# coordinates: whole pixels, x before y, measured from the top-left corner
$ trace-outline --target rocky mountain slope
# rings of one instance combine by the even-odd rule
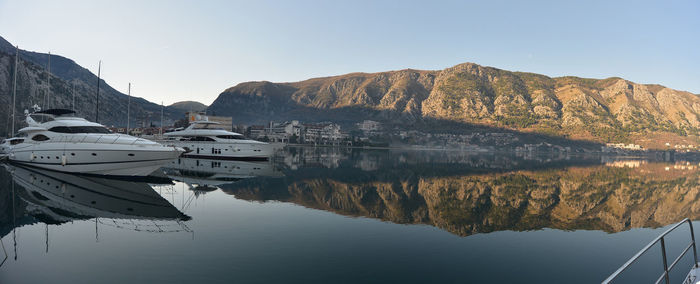
[[[68,58],[51,54],[50,106],[60,108],[72,108],[73,91],[75,95],[75,107],[77,115],[91,120],[95,120],[95,100],[97,85],[97,76]],[[48,54],[20,50],[20,59],[17,82],[17,99],[16,110],[18,114],[16,128],[24,125],[22,113],[24,109],[28,109],[34,104],[44,105],[44,99],[48,88],[46,66],[48,62]],[[5,134],[9,128],[9,120],[12,101],[12,90],[15,55],[15,48],[0,36],[0,106],[0,118],[8,121],[0,126],[0,135]],[[100,84],[100,123],[107,125],[126,126],[128,96],[117,91],[102,80]],[[132,126],[141,121],[159,124],[161,107],[142,98],[132,96],[131,101]],[[180,110],[165,108],[166,118],[175,119],[180,119],[184,115]]]
[[[299,119],[309,121],[327,120],[350,123],[370,119],[378,120],[403,127],[420,127],[424,121],[443,121],[456,122],[466,125],[485,125],[604,142],[610,141],[631,142],[638,137],[649,137],[649,134],[697,138],[700,121],[700,96],[658,85],[637,84],[620,78],[592,79],[573,77],[560,77],[554,78],[532,73],[514,72],[469,63],[465,63],[439,71],[404,70],[376,73],[356,73],[289,83],[253,82],[241,83],[222,92],[209,109],[219,114],[232,115],[235,121],[247,123],[259,123],[271,120]]]

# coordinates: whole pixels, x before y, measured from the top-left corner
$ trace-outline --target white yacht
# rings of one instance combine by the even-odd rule
[[[7,139],[3,147],[9,149],[8,159],[12,162],[63,172],[117,176],[146,176],[170,161],[177,158],[185,151],[181,148],[164,146],[155,142],[126,135],[113,133],[103,125],[72,116],[76,112],[66,109],[49,109],[28,114],[26,119],[28,126],[19,130],[19,134],[13,139]]]
[[[165,133],[164,136],[167,140],[159,141],[170,146],[183,147],[187,152],[183,155],[184,157],[226,159],[249,160],[266,160],[273,154],[274,150],[270,144],[245,138],[243,135],[225,130],[219,126],[219,123],[210,121],[194,121],[187,128]]]
[[[24,142],[24,138],[18,137],[13,137],[11,138],[3,139],[0,143],[0,157],[6,157],[11,151],[14,145]]]

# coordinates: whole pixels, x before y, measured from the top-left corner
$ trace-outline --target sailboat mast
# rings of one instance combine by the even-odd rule
[[[75,82],[72,82],[72,110],[75,111]]]
[[[164,114],[163,109],[163,100],[161,103],[161,116],[160,131],[160,135],[162,138],[163,130],[163,112]]]
[[[96,115],[95,122],[98,123],[99,123],[99,100],[100,82],[101,63],[101,61],[100,59],[98,66],[97,86],[96,103]]]
[[[13,89],[13,93],[12,112],[12,117],[11,121],[12,125],[11,130],[11,134],[9,135],[14,135],[15,131],[15,107],[16,99],[17,79],[18,59],[19,53],[19,49],[17,45],[16,48],[16,56],[15,61]]]
[[[51,69],[51,54],[52,53],[48,52],[48,65],[47,84],[47,94],[46,109],[50,109],[50,103],[51,89],[50,83]]]
[[[128,89],[128,95],[127,112],[127,123],[126,134],[129,135],[130,121],[130,88],[131,84],[129,82]]]

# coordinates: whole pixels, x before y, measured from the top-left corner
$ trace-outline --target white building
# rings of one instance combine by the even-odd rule
[[[362,131],[365,136],[370,136],[376,134],[376,132],[380,131],[382,127],[380,122],[369,120],[364,120],[363,122],[359,123],[357,123],[358,128]]]

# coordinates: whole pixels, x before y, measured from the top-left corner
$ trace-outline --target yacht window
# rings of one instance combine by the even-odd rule
[[[73,126],[69,127],[65,126],[57,126],[49,129],[49,131],[60,133],[92,133],[107,134],[112,133],[110,130],[104,127],[98,126]]]
[[[194,129],[211,129],[218,130],[222,130],[224,129],[216,124],[195,124]]]
[[[48,130],[50,131],[60,133],[72,133],[69,127],[61,126],[56,126],[58,127],[53,127]]]
[[[185,137],[180,141],[217,141],[209,137],[199,136],[187,136],[189,137]]]
[[[245,137],[242,135],[218,135],[217,138],[226,139],[244,140],[245,140]]]
[[[30,117],[34,120],[39,123],[43,123],[47,122],[54,121],[54,118],[50,116],[38,114],[30,114]]]
[[[16,145],[21,143],[24,142],[24,139],[13,139],[15,140],[11,140],[10,143],[12,145]]]
[[[46,141],[50,139],[50,138],[46,136],[41,134],[38,134],[34,136],[33,135],[32,140],[37,141]]]

